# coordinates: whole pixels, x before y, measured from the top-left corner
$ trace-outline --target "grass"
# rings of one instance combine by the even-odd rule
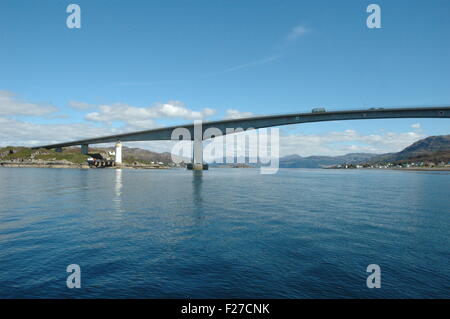
[[[0,158],[2,160],[15,160],[20,159],[27,160],[31,160],[31,154],[40,152],[33,157],[37,160],[52,161],[52,160],[59,161],[66,160],[72,163],[79,164],[85,163],[89,155],[81,154],[79,149],[72,149],[68,148],[63,150],[63,152],[55,152],[55,150],[48,150],[44,149],[34,150],[29,148],[23,147],[7,147],[3,148],[0,148],[0,154],[12,150],[16,153],[10,153]]]
[[[133,157],[123,156],[123,162],[126,164],[133,164],[135,162],[150,165],[152,161],[139,159]]]
[[[5,155],[7,156],[2,157],[2,159],[7,160],[19,159],[24,158],[22,159],[30,158],[31,155],[33,151],[29,148],[21,147],[7,147],[3,148],[0,148],[0,153],[7,152],[9,152],[10,150],[14,150],[17,152],[10,154]]]
[[[85,155],[81,153],[79,148],[63,148],[63,152],[56,152],[55,150],[39,149],[34,149],[23,147],[15,147],[7,146],[9,147],[0,148],[0,154],[7,153],[5,156],[0,156],[0,160],[7,160],[5,161],[21,159],[26,160],[32,160],[32,154],[35,154],[34,157],[35,160],[51,161],[59,161],[66,160],[72,163],[77,164],[81,164],[86,163],[87,158],[91,155]],[[123,162],[126,164],[132,164],[136,162],[148,165],[151,165],[151,161],[124,155],[123,158]],[[95,149],[93,148],[89,150],[91,154],[96,153],[103,153],[106,151],[102,149]],[[10,155],[9,151],[14,149],[15,153],[11,154]]]
[[[90,156],[79,153],[78,154],[74,153],[59,153],[52,151],[51,153],[47,154],[42,154],[35,156],[35,159],[43,160],[48,161],[55,160],[57,161],[66,160],[73,163],[78,164],[86,163],[86,159]]]

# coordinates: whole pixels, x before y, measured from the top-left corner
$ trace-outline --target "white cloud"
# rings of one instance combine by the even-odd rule
[[[180,118],[188,120],[200,119],[204,119],[215,114],[214,109],[206,108],[200,111],[194,111],[187,108],[185,106],[182,102],[176,101],[171,101],[167,103],[157,104],[156,106],[148,107],[138,107],[127,105],[129,104],[118,103],[110,105],[99,105],[99,111],[86,114],[85,119],[89,121],[110,124],[115,121],[122,122],[134,128],[151,128],[156,127],[154,120],[160,118]]]
[[[121,133],[123,130],[111,128],[100,128],[90,124],[39,124],[12,119],[0,117],[0,145],[3,146],[12,145],[35,146],[45,144],[49,144],[74,140]]]
[[[56,124],[38,124],[10,118],[9,116],[15,115],[44,116],[54,118],[61,118],[52,113],[57,111],[56,107],[49,105],[43,105],[20,101],[13,93],[6,91],[0,91],[0,145],[22,145],[33,146],[67,141],[139,130],[144,129],[150,129],[159,127],[155,120],[165,118],[180,118],[190,120],[206,118],[216,113],[213,109],[207,108],[197,111],[189,109],[181,102],[171,101],[150,107],[136,107],[121,103],[109,105],[95,105],[77,101],[70,101],[68,106],[82,111],[94,108],[98,110],[86,114],[85,119],[91,122],[106,124],[101,127],[92,123]],[[120,122],[125,125],[119,129],[112,126],[113,122]]]
[[[421,124],[420,123],[414,123],[416,124],[412,124],[411,127],[411,128],[416,129],[421,129]]]
[[[226,109],[226,114],[225,119],[237,119],[242,118],[254,116],[252,112],[244,112],[234,109],[228,109],[227,111]]]
[[[295,41],[299,38],[311,31],[302,25],[298,25],[294,27],[293,27],[287,36],[286,39],[291,42]]]
[[[390,132],[379,134],[374,134],[364,135],[354,130],[346,130],[341,132],[329,132],[325,134],[313,135],[305,135],[301,134],[289,135],[284,135],[280,137],[280,151],[282,155],[298,154],[302,156],[323,155],[335,156],[358,152],[369,153],[384,153],[397,152],[408,146],[418,140],[427,137],[417,132],[394,133]]]
[[[427,137],[416,132],[374,134],[364,135],[354,130],[348,130],[337,132],[328,132],[324,134],[294,134],[286,135],[281,133],[278,146],[281,157],[294,154],[306,157],[314,155],[325,156],[335,156],[344,155],[350,153],[371,153],[378,154],[396,152],[400,151],[418,140]],[[270,139],[270,132],[263,129],[257,130],[259,136],[267,135],[269,141]],[[220,138],[225,145],[223,137]],[[237,135],[245,133],[237,133]]]
[[[54,105],[37,104],[24,101],[18,99],[16,95],[11,92],[3,90],[0,90],[0,116],[22,115],[29,116],[41,116],[48,115],[57,111],[58,110]]]
[[[80,110],[87,110],[91,109],[96,108],[96,105],[94,105],[82,102],[74,101],[70,101],[69,104],[69,106],[75,109]]]

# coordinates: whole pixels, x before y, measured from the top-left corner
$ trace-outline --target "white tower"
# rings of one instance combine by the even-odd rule
[[[117,165],[121,165],[122,163],[122,143],[119,141],[118,141],[115,146],[115,164]]]

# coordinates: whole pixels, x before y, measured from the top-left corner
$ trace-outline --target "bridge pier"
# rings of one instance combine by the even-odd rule
[[[196,139],[193,142],[193,160],[192,169],[195,170],[203,170],[203,149],[202,140]]]
[[[122,165],[122,143],[119,141],[118,141],[115,146],[115,165],[118,166]]]
[[[56,149],[55,147],[55,152],[61,153],[62,151],[62,147],[57,147]]]
[[[187,169],[190,170],[208,170],[208,164],[204,164],[203,161],[203,142],[202,138],[194,137],[193,144],[193,161],[187,165]]]
[[[82,144],[81,147],[81,153],[85,155],[88,155],[88,144]]]

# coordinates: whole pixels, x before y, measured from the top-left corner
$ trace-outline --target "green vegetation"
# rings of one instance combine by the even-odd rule
[[[9,146],[4,148],[0,148],[0,159],[5,160],[23,159],[30,158],[33,151],[29,148],[21,147],[13,147]]]
[[[30,148],[22,147],[11,147],[9,146],[4,148],[0,148],[0,160],[5,161],[18,161],[16,160],[25,161],[37,160],[48,161],[61,161],[65,160],[75,164],[81,164],[86,163],[86,160],[89,156],[80,153],[79,149],[68,148],[63,150],[63,152],[56,152],[55,150],[39,149],[35,150]]]
[[[49,152],[51,153],[47,154],[35,155],[35,159],[39,160],[50,161],[59,161],[66,160],[73,163],[77,164],[81,164],[86,163],[86,159],[90,156],[79,153],[59,153],[52,151]]]
[[[63,148],[62,152],[57,152],[53,149],[33,149],[25,147],[21,147],[7,146],[9,147],[0,148],[0,162],[6,162],[27,163],[27,162],[36,164],[40,161],[47,162],[57,162],[66,161],[73,164],[87,164],[87,160],[89,157],[109,159],[114,159],[114,156],[109,155],[108,152],[114,150],[109,148],[89,148],[89,155],[82,154],[79,147],[71,147]],[[171,162],[169,154],[161,154],[139,149],[131,149],[124,147],[123,163],[127,165],[147,165],[151,166],[156,165],[151,162],[157,163],[162,162],[167,163]]]
[[[152,161],[139,158],[128,156],[123,156],[123,162],[126,164],[130,164],[137,163],[146,164],[148,165],[152,163],[150,162]]]

